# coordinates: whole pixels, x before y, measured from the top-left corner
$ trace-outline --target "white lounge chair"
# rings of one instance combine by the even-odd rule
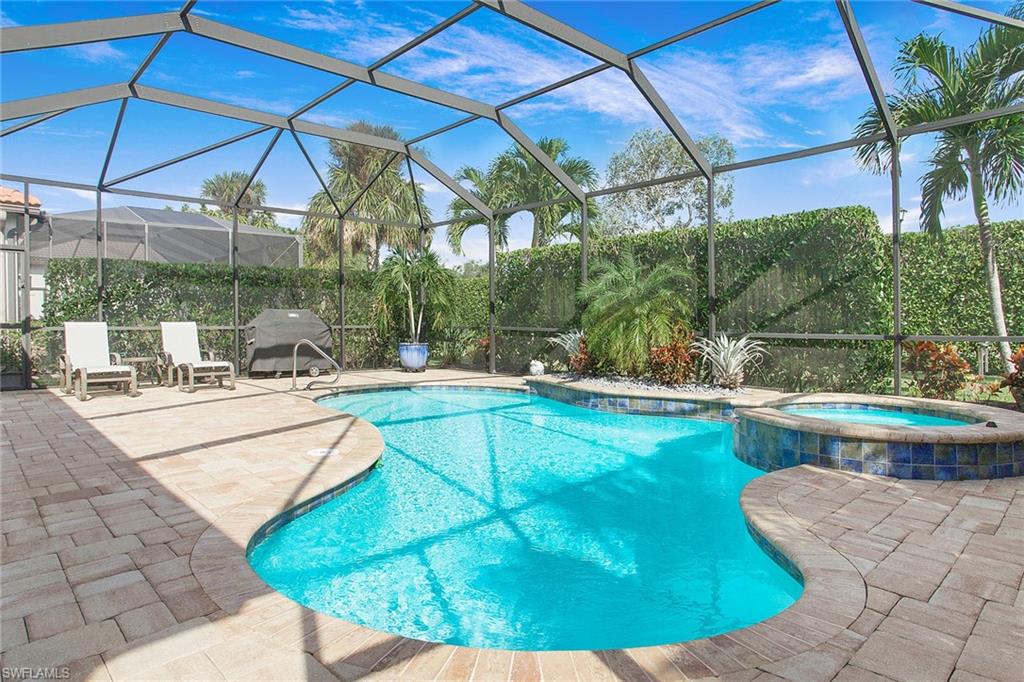
[[[79,400],[86,401],[88,397],[89,384],[119,384],[129,396],[138,396],[136,371],[134,367],[122,364],[119,354],[109,352],[107,324],[103,322],[64,322],[65,353],[60,356],[59,363],[61,374],[61,387],[66,394],[76,393]]]
[[[195,392],[195,377],[215,378],[219,386],[223,387],[223,379],[228,378],[230,391],[235,388],[235,374],[233,364],[225,361],[215,361],[212,352],[207,352],[207,359],[203,361],[198,339],[198,330],[195,322],[161,322],[161,330],[163,351],[156,360],[162,376],[166,367],[166,386],[174,385],[174,374],[177,369],[177,385],[181,391]]]

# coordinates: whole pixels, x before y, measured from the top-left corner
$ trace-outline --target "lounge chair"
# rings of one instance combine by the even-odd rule
[[[60,356],[61,387],[66,394],[76,393],[79,400],[87,401],[90,384],[120,384],[126,394],[133,397],[138,395],[136,371],[134,367],[122,364],[119,354],[109,352],[107,324],[103,322],[64,322],[65,353]]]
[[[230,391],[235,388],[235,374],[233,364],[225,361],[215,361],[212,352],[207,352],[207,359],[203,360],[199,345],[196,322],[161,322],[161,331],[163,352],[157,356],[157,365],[162,377],[166,368],[166,386],[174,386],[174,375],[177,370],[177,384],[180,390],[190,392],[196,391],[195,378],[216,378],[219,387],[223,387],[223,379],[228,378]]]

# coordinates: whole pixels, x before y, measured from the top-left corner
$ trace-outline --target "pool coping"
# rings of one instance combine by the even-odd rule
[[[774,616],[753,625],[701,639],[663,645],[624,649],[634,660],[681,670],[682,661],[692,660],[703,646],[747,651],[742,664],[750,668],[786,659],[810,650],[843,633],[864,611],[868,588],[859,571],[845,556],[808,530],[785,510],[778,495],[801,476],[821,473],[803,465],[763,475],[747,485],[741,493],[740,506],[753,537],[782,566],[803,576],[803,592],[797,601]],[[385,445],[379,431],[369,421],[353,418],[354,425],[370,437],[361,438],[361,446],[346,456],[346,471],[357,471],[344,480],[306,490],[310,494],[295,504],[282,492],[297,481],[281,481],[281,493],[241,503],[221,514],[200,537],[193,548],[190,563],[192,572],[207,595],[225,612],[235,614],[255,630],[261,629],[268,613],[273,613],[300,629],[309,624],[330,623],[341,626],[352,639],[388,638],[396,646],[422,646],[421,641],[378,631],[305,608],[266,584],[250,566],[244,549],[259,531],[282,514],[345,491],[366,478],[381,458]],[[798,648],[772,645],[773,636],[796,629],[801,633]],[[354,676],[370,673],[347,662],[320,661],[336,672]],[[320,651],[309,648],[319,640],[306,637],[290,644],[317,656]],[[465,647],[443,645],[450,648],[492,652]],[[358,386],[355,391],[371,390],[369,386]],[[335,409],[316,406],[335,415]],[[460,389],[473,386],[446,384]],[[541,655],[553,652],[530,652]]]

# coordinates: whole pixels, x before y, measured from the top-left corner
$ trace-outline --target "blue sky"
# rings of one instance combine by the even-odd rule
[[[721,134],[735,143],[738,159],[749,159],[844,140],[871,100],[833,2],[789,0],[641,58],[643,68],[691,135]],[[496,104],[597,64],[592,58],[483,8],[385,67],[385,71]],[[199,0],[195,14],[366,65],[465,6],[456,2],[223,2]],[[175,34],[147,72],[141,83],[278,114],[289,114],[338,83],[339,77],[185,34]],[[574,154],[586,157],[603,173],[608,160],[638,128],[663,126],[623,74],[611,69],[506,111],[534,139],[544,135],[566,137]],[[736,173],[734,215],[741,218],[859,202],[875,209],[883,226],[890,223],[888,180],[858,171],[850,150]],[[72,112],[3,139],[0,160],[5,172],[95,183],[118,105],[109,102]],[[155,36],[8,55],[0,63],[0,90],[5,101],[127,80],[156,40]],[[634,50],[734,10],[745,2],[551,2],[534,6],[624,51]],[[250,129],[254,125],[132,100],[107,176],[112,178]],[[919,32],[938,33],[957,46],[969,45],[985,26],[983,22],[901,0],[854,1],[853,6],[886,89],[895,88],[889,69],[899,42]],[[308,120],[339,126],[359,120],[392,125],[407,139],[464,117],[460,112],[358,83],[303,115]],[[203,178],[222,169],[251,169],[270,137],[265,134],[122,185],[126,188],[195,195]],[[175,10],[177,2],[37,2],[9,0],[2,5],[3,25],[25,25]],[[511,142],[493,123],[482,120],[423,143],[434,161],[452,175],[463,165],[483,166]],[[293,142],[285,135],[261,172],[272,205],[301,209],[318,185]],[[933,139],[922,135],[905,144],[903,190],[907,229],[916,229],[922,171]],[[53,213],[89,207],[90,194],[36,187],[33,191]],[[451,193],[419,170],[434,219],[444,218]],[[971,223],[971,206],[964,202],[947,204],[946,224]],[[486,237],[481,229],[464,240],[467,257],[486,257]],[[323,139],[303,136],[303,143],[323,169],[328,147]],[[528,220],[516,219],[512,231],[512,247],[529,244]],[[109,195],[108,204],[163,205],[154,201]],[[995,218],[1020,217],[1020,205],[993,207]],[[448,252],[441,233],[433,243],[448,262],[457,263],[465,258]],[[990,10],[1007,11],[1008,2],[970,2]],[[282,222],[295,225],[297,218],[281,215]]]

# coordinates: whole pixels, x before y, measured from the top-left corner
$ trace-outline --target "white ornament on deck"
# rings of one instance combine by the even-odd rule
[[[529,365],[529,374],[532,376],[537,376],[545,374],[545,366],[541,361],[537,360],[532,360]]]

